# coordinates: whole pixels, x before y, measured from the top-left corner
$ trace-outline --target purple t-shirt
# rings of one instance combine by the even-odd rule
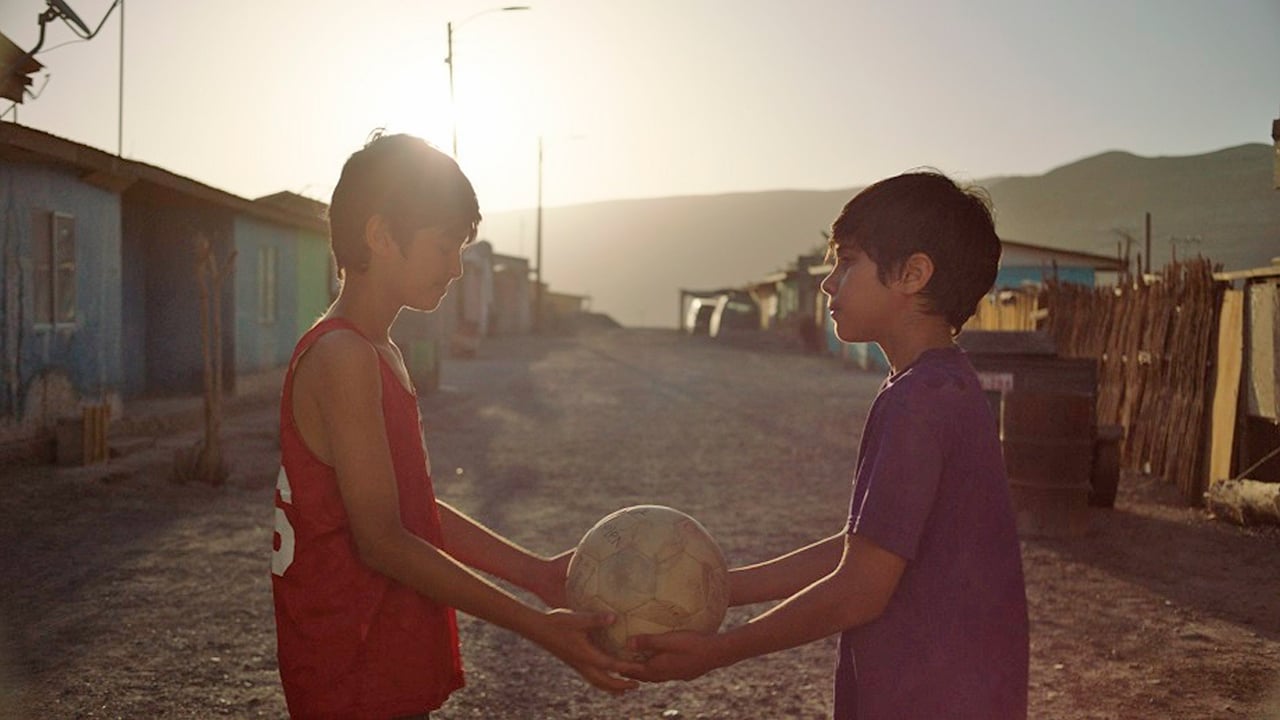
[[[907,560],[905,571],[882,617],[841,634],[835,684],[834,713],[836,720],[979,718],[986,720],[1026,719],[1029,651],[1027,609],[1019,542],[995,420],[967,356],[957,348],[927,350],[911,366],[886,379],[871,408],[863,434],[852,495],[848,530]]]

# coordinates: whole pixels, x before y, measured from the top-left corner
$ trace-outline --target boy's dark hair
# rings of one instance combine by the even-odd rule
[[[932,313],[942,316],[957,334],[995,282],[1002,245],[995,231],[990,201],[985,191],[976,186],[962,188],[944,174],[931,170],[922,170],[884,179],[862,190],[847,203],[832,227],[832,246],[851,245],[863,251],[878,267],[878,277],[883,284],[900,271],[905,259],[918,252],[928,255],[934,264],[934,273],[922,293]]]
[[[350,268],[362,273],[368,267],[369,249],[363,238],[369,217],[380,213],[388,222],[393,240],[403,249],[417,230],[430,227],[457,228],[459,233],[466,233],[466,243],[474,239],[481,216],[473,187],[454,160],[422,139],[406,134],[385,135],[376,130],[364,147],[351,155],[344,165],[328,209],[331,247],[340,275]]]

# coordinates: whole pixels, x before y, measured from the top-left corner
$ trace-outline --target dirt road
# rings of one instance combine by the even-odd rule
[[[655,330],[617,330],[566,337],[488,341],[477,359],[450,363],[442,391],[423,400],[424,417],[439,495],[533,550],[550,554],[571,547],[596,519],[622,506],[649,502],[673,505],[695,516],[719,539],[732,564],[761,560],[832,533],[843,525],[859,430],[880,379],[824,358],[730,347]],[[0,718],[129,718],[284,717],[284,705],[276,674],[268,571],[272,489],[277,462],[274,406],[241,409],[226,431],[234,474],[226,487],[176,486],[165,481],[173,449],[194,439],[181,432],[104,467],[74,470],[6,469],[0,477],[0,588],[0,650],[7,670],[0,678]],[[1073,540],[1023,542],[1032,624],[1032,716],[1038,718],[1280,718],[1280,533],[1237,529],[1178,506],[1172,492],[1157,482],[1126,477],[1114,511],[1095,511],[1090,534]],[[434,718],[827,718],[834,644],[831,640],[724,669],[692,683],[646,687],[620,700],[601,695],[527,642],[464,618],[462,628],[468,683]],[[732,610],[728,623],[740,623],[763,606]]]

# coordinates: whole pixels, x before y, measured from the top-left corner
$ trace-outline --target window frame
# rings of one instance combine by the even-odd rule
[[[54,210],[34,210],[32,220],[32,281],[33,328],[40,330],[76,328],[79,322],[77,290],[78,254],[76,227],[76,217],[70,213]]]
[[[260,325],[275,325],[279,319],[279,285],[278,281],[279,257],[279,248],[273,245],[261,245],[259,249],[257,261],[258,321]]]

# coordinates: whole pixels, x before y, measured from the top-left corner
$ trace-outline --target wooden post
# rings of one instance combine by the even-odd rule
[[[82,464],[88,465],[106,461],[109,455],[107,441],[107,433],[110,415],[110,405],[106,403],[85,406],[82,410]]]
[[[1146,261],[1144,273],[1148,275],[1151,271],[1151,212],[1145,212],[1145,255]]]
[[[236,253],[233,249],[220,268],[214,253],[211,241],[202,233],[196,233],[196,271],[200,296],[201,343],[203,358],[204,409],[205,431],[203,440],[194,448],[180,452],[175,460],[175,480],[195,479],[216,486],[225,482],[227,474],[220,447],[220,429],[222,413],[222,378],[223,374],[221,304],[222,288],[234,265]]]

